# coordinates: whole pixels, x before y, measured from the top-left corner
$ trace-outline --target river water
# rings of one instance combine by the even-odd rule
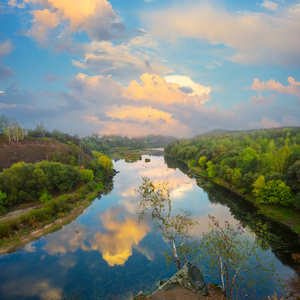
[[[254,229],[258,222],[268,222],[271,246],[264,251],[269,261],[274,260],[278,276],[267,280],[264,291],[254,287],[246,293],[248,299],[264,299],[266,295],[272,295],[275,291],[280,295],[283,291],[282,287],[277,283],[277,279],[286,279],[294,274],[290,254],[296,251],[299,246],[297,237],[283,227],[275,224],[258,215],[252,205],[228,191],[191,174],[184,164],[159,156],[145,156],[139,161],[130,164],[123,160],[115,161],[114,168],[119,172],[114,178],[114,186],[113,190],[97,199],[74,221],[61,229],[27,245],[16,253],[0,255],[0,299],[60,299],[61,295],[78,296],[82,299],[130,299],[130,295],[135,295],[141,290],[149,290],[159,279],[171,277],[176,271],[175,264],[167,268],[163,252],[168,249],[168,245],[159,234],[152,231],[151,220],[146,218],[139,222],[136,212],[138,205],[136,190],[141,183],[142,176],[148,177],[155,181],[167,180],[171,189],[172,209],[190,209],[200,225],[192,233],[201,238],[202,233],[208,231],[209,214],[213,215],[222,222],[226,220],[232,222],[241,221],[249,227]],[[207,283],[211,278],[206,265],[201,265]],[[150,158],[150,162],[145,162],[145,158]],[[245,295],[239,298],[245,299]]]

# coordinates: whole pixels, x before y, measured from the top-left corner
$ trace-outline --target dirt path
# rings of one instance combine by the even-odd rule
[[[33,241],[47,234],[56,230],[69,223],[78,217],[85,209],[88,205],[86,204],[92,204],[92,202],[87,200],[87,201],[82,202],[80,207],[77,207],[71,211],[68,215],[61,218],[57,219],[53,222],[44,226],[44,227],[34,230],[34,229],[27,234],[16,238],[6,244],[0,248],[0,254],[11,253],[20,249],[24,247],[28,243]],[[24,209],[12,212],[11,216],[16,213],[22,213],[38,207],[39,206],[34,206],[36,207],[31,207]],[[5,217],[8,218],[7,214]]]
[[[32,206],[21,209],[16,210],[8,213],[2,216],[0,216],[0,222],[10,219],[13,219],[18,217],[22,214],[27,212],[41,207],[41,205],[34,205],[36,206]]]

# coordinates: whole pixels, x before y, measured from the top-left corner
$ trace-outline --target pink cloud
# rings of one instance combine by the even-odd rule
[[[292,77],[288,77],[288,81],[290,85],[286,86],[284,86],[279,82],[277,82],[273,79],[270,80],[266,82],[264,81],[260,82],[259,78],[255,78],[253,83],[251,87],[248,89],[252,89],[258,93],[260,93],[264,91],[269,91],[276,92],[280,94],[297,95],[295,96],[300,97],[300,82],[294,81],[296,80]]]

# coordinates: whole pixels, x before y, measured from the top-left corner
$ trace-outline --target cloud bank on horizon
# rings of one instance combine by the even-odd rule
[[[34,128],[42,119],[49,130],[55,129],[84,136],[92,133],[137,136],[159,134],[188,137],[216,128],[237,129],[265,128],[283,126],[300,126],[300,2],[295,0],[285,1],[260,1],[256,3],[247,0],[242,2],[220,0],[211,2],[188,0],[184,1],[168,0],[163,2],[136,0],[125,3],[119,0],[10,0],[5,4],[0,4],[0,113],[21,120],[27,128]]]

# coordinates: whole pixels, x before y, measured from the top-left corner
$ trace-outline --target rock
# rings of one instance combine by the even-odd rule
[[[166,282],[157,289],[154,293],[158,293],[161,292],[175,289],[179,287],[183,287],[192,291],[196,294],[204,296],[208,296],[208,291],[201,271],[196,267],[190,263],[188,262],[185,266],[176,273]]]

